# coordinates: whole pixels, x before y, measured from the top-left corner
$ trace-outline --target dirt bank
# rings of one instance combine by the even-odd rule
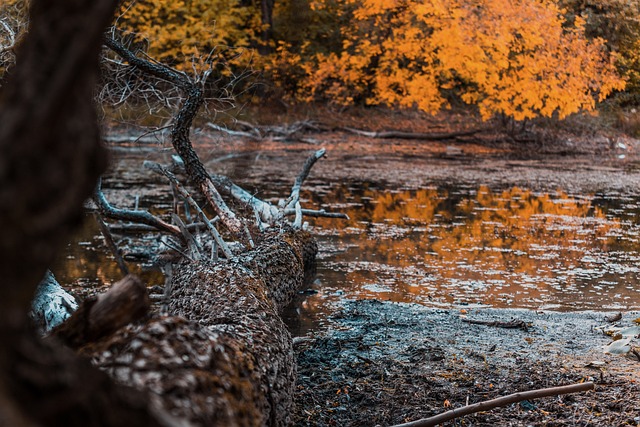
[[[385,426],[434,415],[447,410],[519,391],[563,385],[589,380],[596,383],[596,391],[524,402],[467,417],[452,425],[497,426],[530,426],[534,425],[587,426],[639,425],[640,419],[637,403],[640,396],[640,385],[635,382],[640,365],[637,359],[603,353],[602,348],[612,340],[596,328],[605,324],[605,313],[561,313],[518,310],[470,309],[463,316],[460,310],[441,310],[409,305],[368,300],[347,302],[332,318],[333,327],[303,342],[297,347],[298,377],[295,420],[297,426]],[[522,321],[526,327],[509,329],[468,323],[462,319],[498,321]],[[629,324],[639,313],[625,313],[620,323]]]

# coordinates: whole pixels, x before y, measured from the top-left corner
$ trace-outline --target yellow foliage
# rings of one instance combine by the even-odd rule
[[[135,0],[124,3],[121,7],[121,14],[116,20],[117,29],[134,35],[134,40],[138,42],[149,41],[148,54],[155,59],[181,69],[191,69],[194,65],[197,69],[206,66],[200,62],[212,54],[220,59],[248,62],[250,55],[237,56],[237,48],[246,48],[255,46],[262,28],[259,11],[255,6],[242,7],[237,0]]]
[[[351,22],[342,28],[343,46],[342,51],[329,54],[319,53],[302,66],[308,76],[303,85],[305,99],[316,99],[321,96],[345,105],[361,98],[372,104],[380,103],[405,107],[415,106],[433,114],[447,105],[447,91],[454,90],[464,102],[477,105],[484,120],[499,113],[521,120],[538,116],[550,117],[557,114],[561,118],[581,110],[591,110],[612,91],[624,89],[624,81],[617,73],[613,63],[614,57],[608,56],[602,39],[596,38],[589,40],[584,35],[585,21],[577,17],[570,26],[563,17],[563,10],[553,0],[342,0],[345,10],[354,9]],[[322,9],[321,0],[316,0],[315,9]]]

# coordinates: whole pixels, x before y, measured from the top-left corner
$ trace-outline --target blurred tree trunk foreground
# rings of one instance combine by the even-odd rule
[[[142,395],[130,389],[114,385],[106,375],[93,368],[69,351],[36,338],[28,324],[27,313],[36,287],[52,260],[81,218],[83,202],[91,193],[106,164],[106,153],[100,146],[97,122],[92,99],[104,29],[109,22],[117,4],[117,0],[34,0],[30,12],[30,30],[20,46],[15,64],[0,93],[0,289],[0,426],[59,425],[157,425]]]

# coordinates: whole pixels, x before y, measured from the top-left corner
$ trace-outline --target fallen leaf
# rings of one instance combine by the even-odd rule
[[[625,354],[632,350],[630,345],[629,345],[631,341],[631,337],[627,337],[614,341],[604,348],[604,352],[611,354]]]
[[[619,313],[609,316],[605,317],[605,319],[606,321],[611,323],[616,322],[622,319],[622,314],[620,311]]]
[[[640,326],[633,326],[626,328],[619,331],[619,334],[623,337],[632,337],[640,335]]]

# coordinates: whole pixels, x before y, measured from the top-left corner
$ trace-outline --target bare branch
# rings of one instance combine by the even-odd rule
[[[186,226],[179,216],[173,212],[172,217],[173,222],[179,227],[182,233],[184,240],[187,244],[192,259],[197,262],[202,259],[202,249],[196,241],[193,236],[188,230]]]
[[[185,73],[169,67],[163,64],[153,63],[137,56],[120,42],[112,38],[107,38],[106,45],[117,54],[127,61],[131,66],[149,75],[169,82],[180,90],[185,98],[174,118],[171,135],[172,144],[175,150],[184,162],[187,173],[192,183],[200,190],[225,226],[233,233],[238,236],[243,236],[247,230],[244,224],[226,204],[219,193],[190,142],[190,129],[195,117],[203,103],[203,89],[200,83],[194,81]],[[248,241],[251,242],[250,235]]]
[[[135,222],[148,225],[158,230],[169,233],[181,239],[182,239],[182,234],[179,228],[160,219],[145,211],[134,211],[116,208],[110,205],[101,189],[100,179],[94,193],[93,199],[101,213],[103,215],[108,218],[113,219]]]
[[[145,161],[144,166],[149,169],[164,176],[174,185],[176,189],[188,202],[196,211],[211,233],[213,237],[227,258],[231,258],[233,255],[228,246],[224,241],[217,230],[209,220],[206,215],[184,187],[179,182],[174,174],[156,162]]]
[[[429,427],[436,426],[450,420],[481,411],[486,411],[494,408],[508,405],[526,400],[592,390],[594,389],[594,382],[586,382],[577,384],[528,391],[516,393],[466,406],[449,411],[432,417],[393,426],[394,427]]]
[[[207,123],[207,126],[213,129],[227,134],[233,136],[240,137],[244,137],[252,139],[257,140],[261,139],[261,135],[257,135],[253,133],[238,131],[231,130],[227,128],[213,124],[214,123]]]
[[[117,246],[115,242],[108,226],[104,221],[99,213],[95,211],[94,215],[97,222],[105,240],[105,243],[112,253],[116,262],[122,273],[124,277],[129,274],[129,270],[122,256],[121,252]]]
[[[155,231],[158,231],[158,228],[144,224],[135,223],[118,223],[110,224],[109,226],[112,233],[143,233]],[[196,229],[201,228],[207,226],[202,222],[199,222],[186,225],[187,229],[191,232],[195,231]],[[219,220],[217,217],[211,220],[212,224]]]
[[[463,131],[444,133],[418,133],[398,131],[384,131],[378,132],[366,131],[347,127],[343,127],[342,129],[355,134],[371,138],[390,139],[408,139],[432,141],[447,140],[465,136],[471,136],[486,131],[486,129],[475,129]]]
[[[328,212],[324,210],[301,209],[301,213],[305,216],[316,217],[322,217],[342,219],[350,219],[348,215],[344,213],[336,212]],[[283,213],[287,216],[294,215],[296,214],[296,209],[285,209]]]
[[[295,218],[293,223],[293,227],[299,229],[302,225],[302,209],[299,200],[301,187],[304,181],[308,176],[312,167],[320,158],[324,157],[326,150],[324,149],[320,149],[308,157],[301,171],[297,177],[293,186],[290,197],[288,198],[283,207],[281,214],[283,217],[285,211],[293,209],[295,213]]]

